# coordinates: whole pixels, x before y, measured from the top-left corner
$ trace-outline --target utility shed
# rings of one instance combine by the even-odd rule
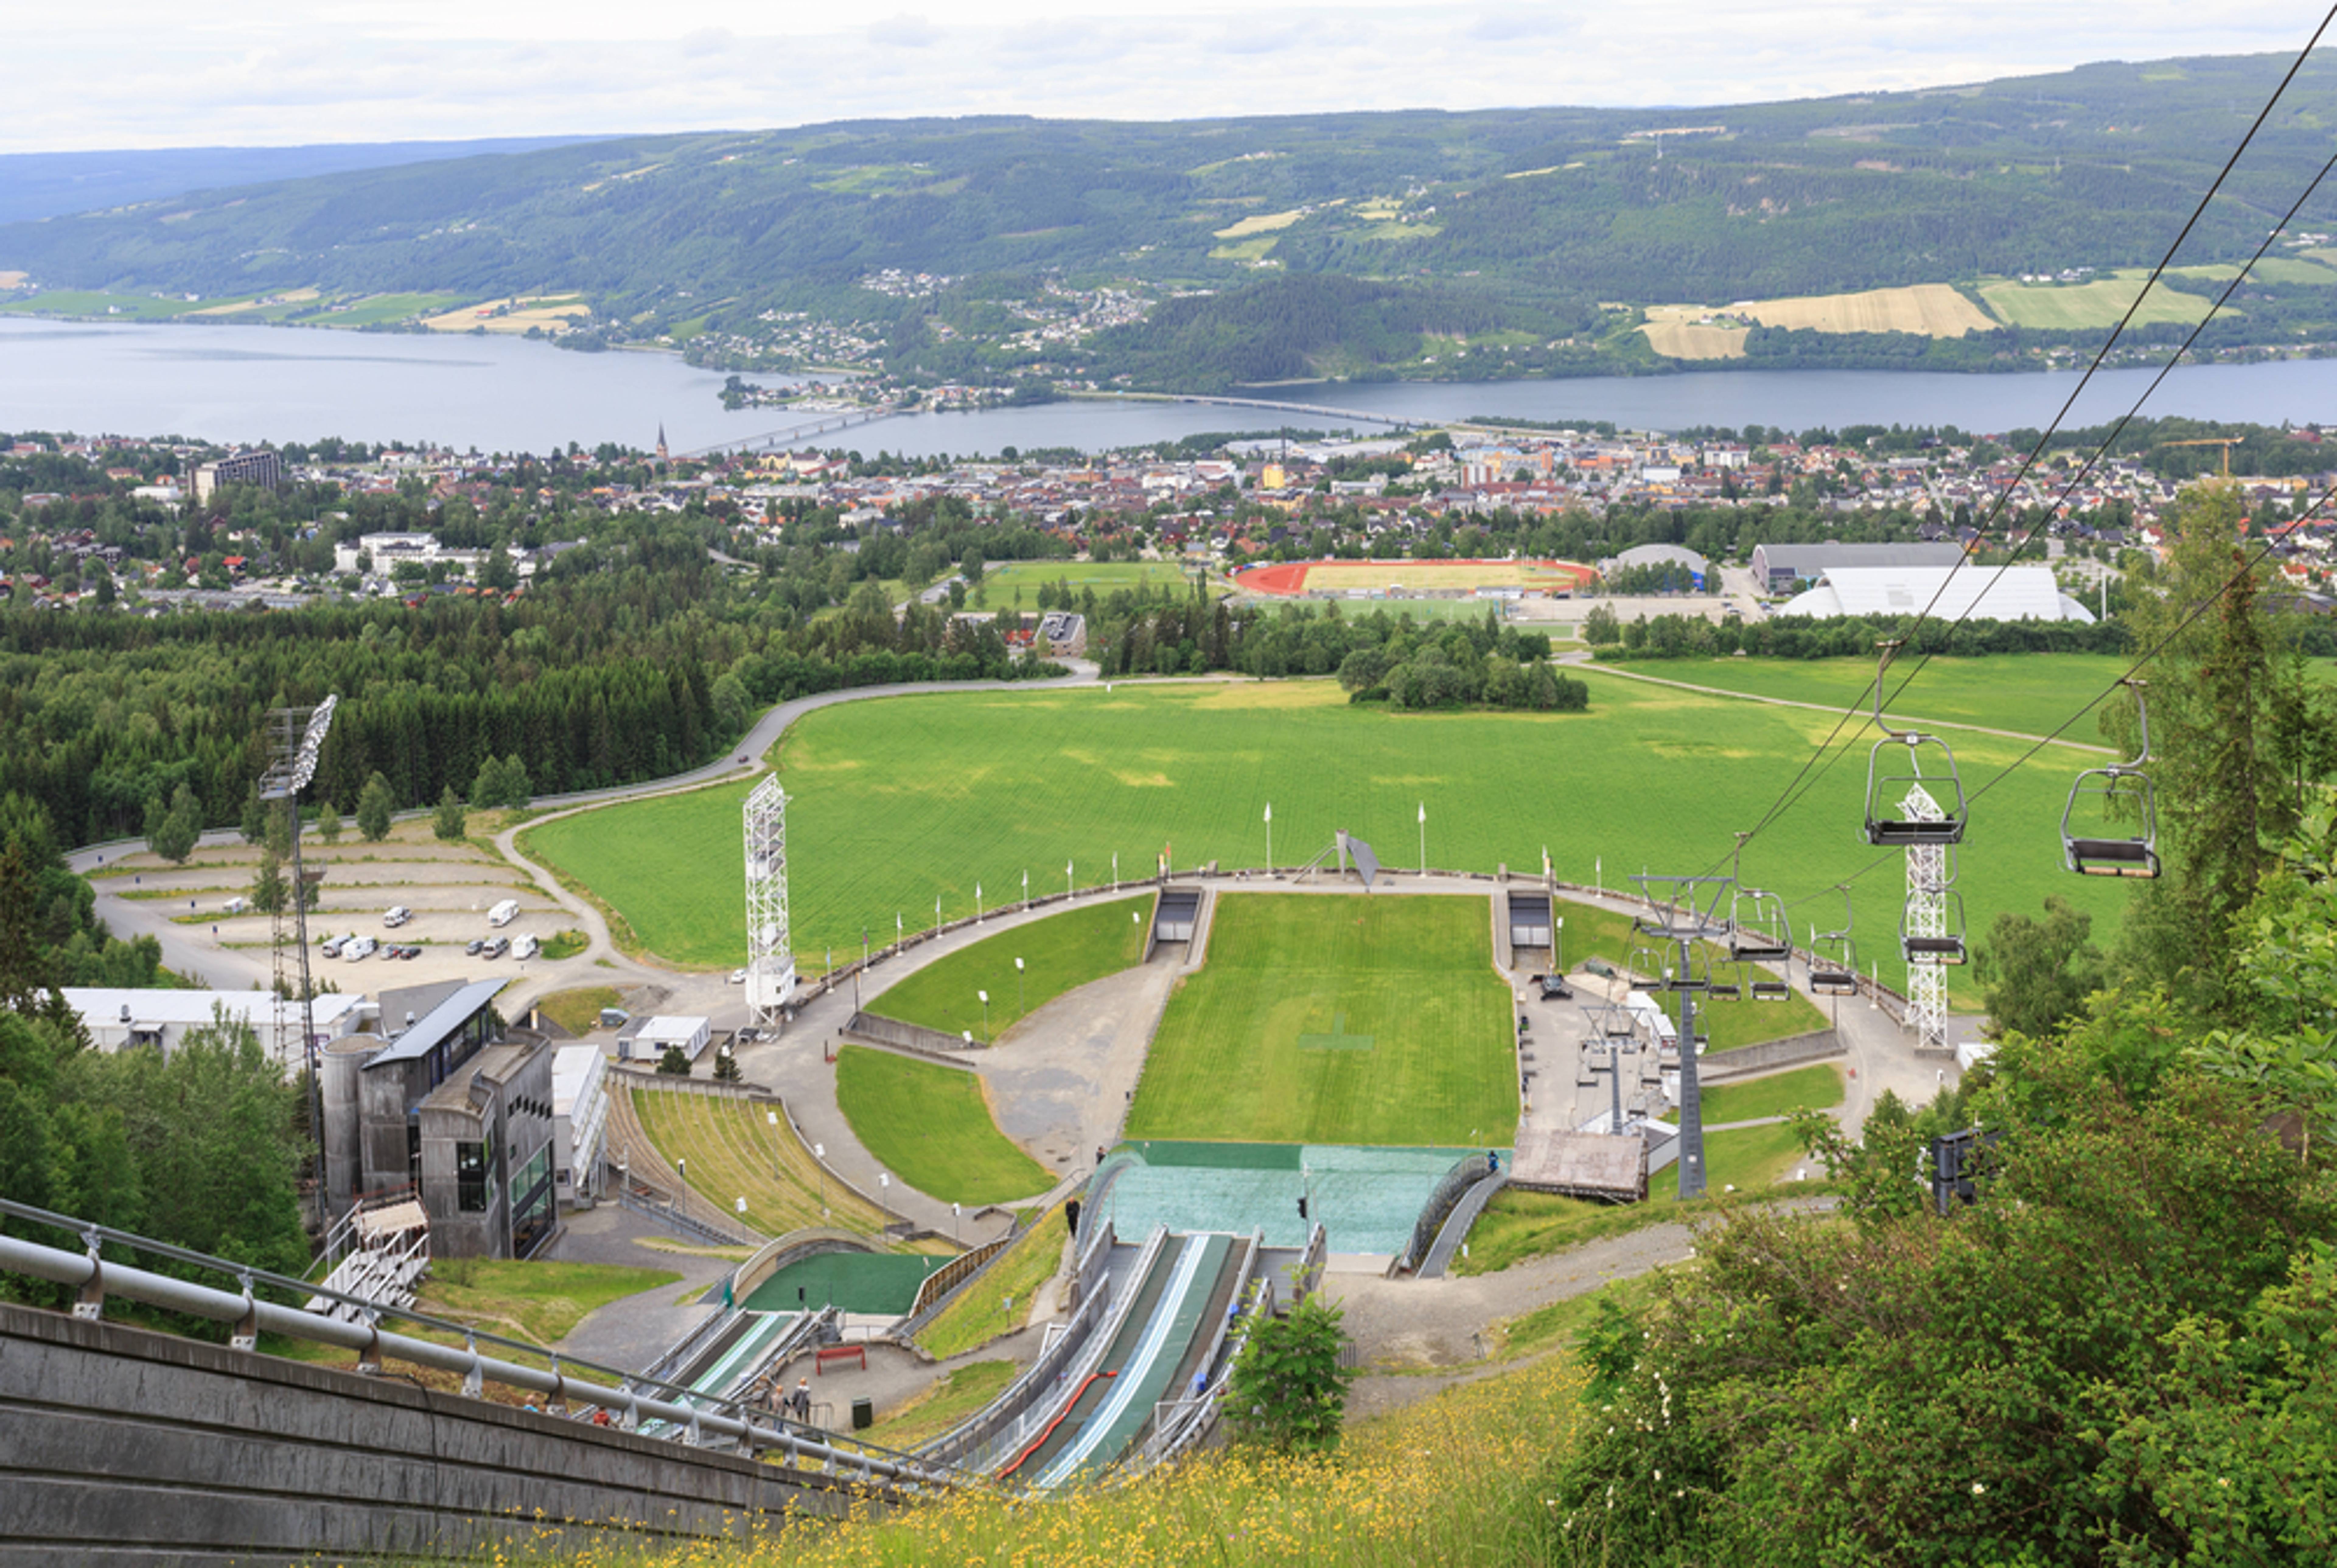
[[[654,1061],[661,1057],[669,1047],[679,1046],[689,1060],[694,1062],[710,1041],[710,1019],[705,1016],[661,1015],[648,1019],[631,1035],[630,1051],[621,1053],[634,1059]]]

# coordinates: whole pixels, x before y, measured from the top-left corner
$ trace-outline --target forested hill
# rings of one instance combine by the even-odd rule
[[[1496,316],[1536,338],[1597,330],[1596,300],[1711,302],[2156,261],[2278,79],[2284,59],[2256,56],[2106,64],[1961,88],[1668,112],[1550,108],[1461,113],[1419,112],[1138,123],[999,118],[840,123],[785,131],[632,138],[218,190],[110,211],[0,227],[0,272],[20,269],[45,289],[171,290],[217,297],[298,289],[488,298],[581,289],[601,330],[620,338],[747,335],[787,310],[891,333],[944,295],[977,324],[985,300],[1029,301],[1047,278],[1072,289],[1129,283],[1158,299],[1283,276],[1331,275],[1443,291],[1420,318]],[[2195,235],[2184,260],[2203,264],[2244,256],[2327,154],[2322,121],[2337,65],[2310,64]],[[944,276],[870,289],[886,270]]]

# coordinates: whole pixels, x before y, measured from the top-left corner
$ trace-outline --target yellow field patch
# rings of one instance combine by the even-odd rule
[[[1397,584],[1410,588],[1470,588],[1497,586],[1546,586],[1571,582],[1571,574],[1532,564],[1505,561],[1415,562],[1412,561],[1334,561],[1309,564],[1305,583],[1309,592],[1384,588]]]
[[[1749,328],[1717,324],[1707,319],[1712,313],[1699,307],[1655,306],[1646,309],[1649,319],[1639,328],[1656,352],[1666,357],[1685,359],[1731,359],[1743,358]]]
[[[1345,705],[1347,696],[1330,681],[1247,681],[1225,683],[1211,690],[1194,705],[1198,708],[1216,710],[1232,710],[1293,709]]]
[[[523,296],[485,301],[424,318],[423,324],[429,331],[464,332],[479,327],[492,333],[524,334],[531,327],[555,330],[590,319],[592,312],[578,294]]]
[[[1276,231],[1294,225],[1304,215],[1300,211],[1292,210],[1277,213],[1254,215],[1243,218],[1229,227],[1214,231],[1214,237],[1222,240],[1239,240],[1258,234]]]
[[[1760,301],[1731,308],[1768,326],[1791,329],[1810,328],[1830,333],[1901,332],[1939,338],[1951,338],[1992,329],[1998,325],[1961,293],[1945,284],[1930,284],[1846,293]]]
[[[1112,776],[1122,785],[1130,788],[1173,788],[1174,782],[1167,774],[1156,771],[1149,774],[1115,769]]]

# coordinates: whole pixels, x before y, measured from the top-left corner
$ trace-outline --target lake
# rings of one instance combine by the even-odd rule
[[[753,443],[790,425],[793,416],[768,407],[725,411],[718,399],[726,373],[693,368],[669,353],[570,353],[516,338],[377,334],[250,326],[82,323],[0,318],[0,430],[189,436],[226,443],[344,438],[538,453],[610,441],[646,449],[662,426],[675,452]],[[2078,383],[2077,373],[1991,376],[1846,371],[1745,371],[1559,380],[1301,386],[1260,389],[1257,395],[1422,422],[1491,415],[1538,421],[1608,419],[1632,427],[1764,425],[1796,430],[1848,424],[1955,425],[1980,433],[2049,423]],[[911,415],[797,440],[795,444],[926,456],[1065,446],[1091,450],[1156,444],[1206,431],[1360,427],[1318,416],[1225,406],[1081,401],[972,412]],[[2168,377],[2143,412],[2256,422],[2337,424],[2337,359],[2182,368]],[[2098,376],[2067,422],[2078,426],[2109,423],[2143,392],[2154,372],[2116,369]]]

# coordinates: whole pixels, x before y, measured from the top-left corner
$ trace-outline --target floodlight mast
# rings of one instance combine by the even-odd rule
[[[312,709],[274,709],[267,714],[265,733],[269,746],[269,760],[259,782],[259,799],[284,810],[290,848],[291,874],[288,895],[274,913],[273,937],[276,1052],[283,1054],[288,1024],[288,1008],[297,990],[301,1059],[308,1074],[310,1129],[316,1142],[314,1154],[318,1214],[329,1223],[330,1193],[320,1081],[315,1042],[314,1012],[306,918],[309,890],[301,852],[302,824],[298,798],[313,779],[337,705],[337,694],[328,694]]]
[[[758,1024],[774,1024],[795,995],[797,980],[791,945],[787,880],[785,808],[787,799],[776,776],[767,778],[748,797],[744,807],[745,888],[748,958],[745,977],[746,999]]]

